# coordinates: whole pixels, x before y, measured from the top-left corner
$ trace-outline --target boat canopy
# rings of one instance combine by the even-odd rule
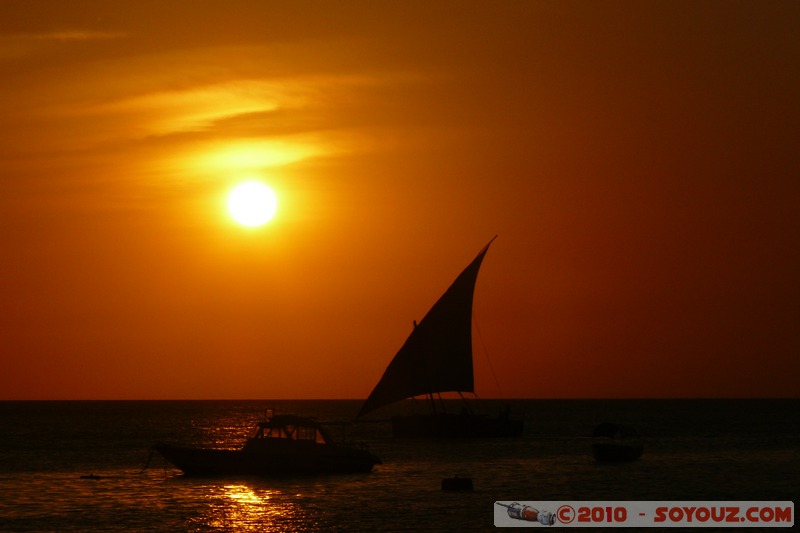
[[[292,415],[276,415],[265,421],[258,422],[250,434],[250,439],[280,439],[302,441],[312,441],[320,444],[324,444],[332,442],[327,433],[322,426],[310,419],[303,417]]]

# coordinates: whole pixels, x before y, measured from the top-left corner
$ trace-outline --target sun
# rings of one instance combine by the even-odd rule
[[[272,189],[262,182],[255,180],[251,180],[240,183],[233,188],[229,194],[227,204],[229,213],[235,221],[244,226],[255,227],[265,224],[273,218],[277,210],[277,198]]]

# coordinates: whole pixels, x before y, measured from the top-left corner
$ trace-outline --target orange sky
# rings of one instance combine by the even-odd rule
[[[474,310],[486,350],[476,341],[476,386],[482,397],[797,397],[800,368],[800,216],[800,69],[800,4],[796,2],[336,2],[2,1],[0,10],[0,399],[275,398],[365,398],[412,327],[489,239],[497,234],[478,279]],[[225,212],[225,196],[236,181],[258,176],[276,190],[281,205],[274,221],[256,230],[238,227]]]

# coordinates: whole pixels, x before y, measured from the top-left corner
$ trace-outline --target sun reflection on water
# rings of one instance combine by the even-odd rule
[[[208,486],[208,505],[205,513],[193,520],[205,528],[227,531],[302,531],[312,527],[293,499],[294,495],[285,493],[279,490],[266,488],[255,488],[246,484],[228,484],[220,486]]]

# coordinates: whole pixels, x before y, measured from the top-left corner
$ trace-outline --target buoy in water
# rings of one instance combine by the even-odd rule
[[[441,490],[446,491],[469,491],[473,490],[473,483],[472,478],[462,478],[457,475],[451,478],[443,478],[441,484]]]

